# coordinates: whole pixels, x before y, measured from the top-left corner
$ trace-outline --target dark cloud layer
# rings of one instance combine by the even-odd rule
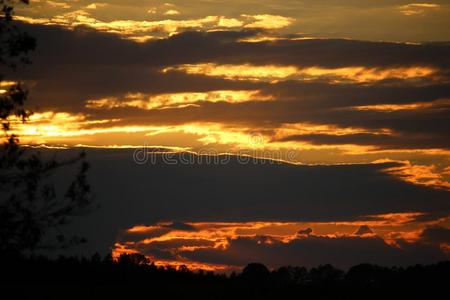
[[[450,229],[438,226],[430,226],[432,227],[427,227],[422,233],[421,238],[425,241],[431,243],[450,243]]]
[[[49,62],[59,62],[63,58],[59,55],[66,50],[67,64],[144,64],[148,66],[168,66],[178,64],[200,63],[208,61],[225,64],[237,64],[248,63],[260,65],[274,64],[281,65],[316,66],[332,68],[351,66],[384,67],[409,66],[421,65],[442,68],[448,68],[450,64],[449,54],[450,46],[447,42],[436,43],[414,44],[360,41],[341,39],[286,40],[254,43],[239,42],[239,39],[255,35],[259,31],[248,31],[184,32],[165,39],[138,44],[131,41],[124,40],[113,34],[102,33],[84,28],[78,28],[73,31],[69,31],[61,28],[48,26],[34,26],[25,26],[27,30],[42,41],[41,46],[48,42],[55,46],[50,49],[41,48],[39,55]],[[184,55],[179,55],[182,48]]]
[[[254,101],[245,103],[233,104],[223,102],[217,103],[204,102],[198,107],[191,107],[149,111],[137,109],[116,109],[105,111],[99,111],[94,114],[99,118],[117,118],[129,113],[130,120],[125,119],[117,123],[121,125],[138,124],[180,124],[200,121],[250,125],[261,129],[265,126],[271,128],[290,123],[302,123],[329,124],[344,128],[349,127],[364,128],[370,130],[376,130],[391,129],[395,135],[356,134],[344,136],[330,136],[316,134],[284,137],[281,141],[289,141],[298,140],[309,141],[315,144],[337,144],[348,143],[366,145],[373,145],[381,149],[414,149],[439,148],[448,149],[450,137],[450,108],[447,104],[439,108],[425,108],[418,110],[384,111],[366,110],[368,111],[325,109],[319,108],[305,109],[302,102],[294,101],[285,101],[263,102]]]
[[[356,264],[367,262],[388,266],[397,265],[409,265],[419,263],[433,263],[448,258],[437,246],[418,242],[411,243],[403,242],[401,249],[389,245],[382,239],[378,237],[340,237],[334,238],[310,235],[310,236],[293,240],[287,243],[271,240],[270,244],[265,237],[231,239],[229,247],[225,250],[219,249],[201,249],[194,251],[187,251],[182,254],[189,258],[201,262],[240,266],[244,265],[250,261],[257,261],[262,262],[271,267],[277,267],[289,265],[295,265],[311,267],[326,263],[330,263],[340,268],[346,269]]]
[[[53,26],[23,25],[24,28],[37,37],[39,44],[32,66],[20,72],[20,77],[29,81],[32,87],[30,104],[40,110],[48,109],[88,114],[90,119],[121,119],[113,125],[156,125],[179,124],[190,122],[217,122],[275,129],[285,123],[300,123],[305,122],[335,125],[341,127],[359,127],[372,130],[391,129],[395,134],[391,136],[366,134],[345,136],[310,135],[285,137],[285,141],[302,140],[317,144],[332,144],[349,143],[363,145],[374,145],[381,149],[449,148],[450,132],[449,106],[450,90],[448,73],[450,66],[450,43],[436,43],[414,44],[323,39],[309,40],[288,40],[251,43],[238,40],[261,32],[255,31],[184,32],[165,39],[140,43],[122,39],[117,35],[98,32],[81,27],[69,30]],[[302,81],[282,80],[276,83],[237,80],[189,74],[173,71],[162,73],[160,68],[184,64],[194,64],[199,63],[237,64],[314,66],[328,68],[356,66],[381,69],[396,67],[431,67],[439,72],[431,77],[414,80],[389,79],[365,84],[356,82],[336,84],[326,80]],[[264,102],[256,100],[244,103],[236,103],[197,101],[196,106],[159,110],[146,110],[138,108],[92,109],[85,108],[86,100],[116,97],[120,100],[128,93],[154,94],[185,92],[206,92],[216,90],[260,90],[261,97],[273,96],[274,101]],[[424,103],[424,107],[399,111],[354,110],[354,106],[391,104],[396,105],[412,104],[417,102]],[[94,125],[108,127],[110,123]]]
[[[313,221],[354,220],[366,215],[371,215],[396,212],[422,212],[432,215],[441,216],[449,213],[448,192],[410,184],[383,172],[384,168],[396,165],[391,163],[385,164],[310,166],[262,163],[264,161],[249,161],[245,164],[240,164],[236,157],[231,157],[227,164],[222,165],[195,164],[186,165],[181,163],[190,156],[176,155],[170,158],[171,164],[164,163],[158,155],[155,164],[138,165],[133,160],[133,150],[102,150],[88,150],[88,158],[93,162],[90,179],[101,208],[74,226],[73,231],[86,235],[93,244],[87,245],[89,249],[104,249],[112,244],[119,230],[139,224],[151,224],[162,221],[176,220],[180,222],[211,221]],[[179,228],[181,223],[168,226],[167,230],[174,226]],[[68,150],[63,152],[59,152],[59,156],[72,152]],[[68,176],[60,176],[61,181]]]
[[[443,137],[442,138],[438,135],[424,134],[416,136],[401,136],[403,135],[394,136],[386,134],[375,134],[362,133],[358,134],[340,135],[315,134],[295,135],[284,137],[278,141],[304,141],[319,145],[347,144],[370,145],[375,145],[376,148],[381,149],[398,149],[407,148],[411,149],[418,148],[422,149],[431,148],[450,148],[450,140]]]

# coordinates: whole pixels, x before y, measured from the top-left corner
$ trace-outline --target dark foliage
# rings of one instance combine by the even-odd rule
[[[19,3],[28,4],[28,0],[0,0],[0,85],[0,121],[4,136],[4,142],[0,149],[0,255],[21,255],[28,254],[39,248],[51,248],[71,245],[83,241],[77,237],[66,237],[60,228],[65,225],[75,216],[82,214],[91,209],[92,200],[87,177],[88,166],[83,154],[70,160],[62,161],[42,158],[39,152],[29,148],[25,148],[20,145],[18,137],[14,132],[13,125],[20,121],[26,122],[31,113],[25,106],[28,94],[26,90],[20,82],[13,82],[4,80],[3,76],[6,71],[15,72],[18,67],[30,63],[27,54],[35,49],[36,43],[34,39],[16,27],[13,21],[14,5]],[[69,165],[78,165],[78,170],[72,182],[65,191],[58,193],[58,189],[53,182],[55,174],[58,170]]]
[[[436,293],[446,294],[450,273],[450,262],[443,262],[433,265],[418,265],[405,268],[391,267],[384,267],[368,264],[357,265],[345,272],[330,265],[323,265],[308,270],[302,267],[284,267],[271,271],[261,264],[250,263],[240,274],[225,275],[202,271],[190,271],[186,268],[158,267],[148,261],[144,256],[137,254],[121,256],[117,261],[113,261],[109,255],[103,259],[97,254],[89,259],[83,258],[61,258],[52,261],[43,257],[7,259],[0,260],[0,289],[4,295],[12,293],[15,299],[132,299],[140,297],[152,299],[162,297],[181,297],[203,299],[232,299],[243,297],[251,299],[281,299],[294,298],[317,299],[404,299],[427,298]]]
[[[34,50],[36,43],[35,39],[26,33],[18,29],[13,23],[14,5],[18,3],[28,4],[29,0],[0,0],[0,65],[6,66],[15,70],[20,65],[31,63],[27,55],[30,51]]]

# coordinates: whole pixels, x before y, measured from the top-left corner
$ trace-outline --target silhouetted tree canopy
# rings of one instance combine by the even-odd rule
[[[134,299],[145,295],[149,298],[170,298],[175,297],[203,299],[234,299],[239,298],[260,299],[430,299],[434,295],[445,295],[448,291],[447,287],[450,276],[450,262],[443,262],[432,265],[418,265],[405,268],[393,267],[384,267],[368,264],[356,265],[346,272],[329,265],[323,265],[309,270],[303,267],[286,266],[275,270],[270,270],[262,264],[254,263],[247,265],[241,273],[228,275],[202,271],[191,271],[185,267],[155,266],[146,257],[139,254],[123,254],[115,261],[109,255],[102,259],[100,255],[96,254],[89,258],[63,257],[53,260],[43,257],[19,258],[15,260],[0,261],[0,297],[9,291],[13,292],[14,299],[78,299],[82,298],[111,299]]]
[[[28,4],[29,0],[0,0],[1,13],[0,18],[0,64],[15,69],[20,65],[30,63],[27,54],[35,48],[36,44],[35,39],[15,26],[13,22],[14,4],[19,3]]]
[[[265,265],[258,263],[249,263],[243,270],[242,274],[242,278],[248,281],[253,283],[266,281],[268,278],[270,273],[268,269]]]
[[[26,122],[32,113],[25,107],[28,93],[21,82],[8,81],[5,72],[18,72],[18,67],[30,63],[28,53],[36,48],[36,41],[26,33],[21,31],[14,23],[14,5],[19,3],[28,4],[27,0],[14,1],[10,0],[0,0],[0,64],[1,68],[0,79],[0,119],[4,136],[4,142],[0,150],[0,255],[18,255],[33,251],[39,248],[46,248],[66,246],[83,241],[79,237],[66,237],[62,231],[62,227],[70,222],[71,218],[87,212],[91,209],[92,200],[90,187],[87,181],[87,173],[89,166],[85,159],[84,152],[79,156],[67,161],[45,160],[38,151],[20,145],[18,136],[14,132],[14,124],[18,122]],[[74,178],[65,191],[58,193],[61,188],[56,186],[52,181],[52,177],[58,169],[78,163],[78,171]]]

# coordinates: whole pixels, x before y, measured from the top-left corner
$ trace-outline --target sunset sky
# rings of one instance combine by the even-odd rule
[[[32,64],[9,74],[0,91],[19,80],[29,88],[29,107],[35,112],[26,124],[15,124],[22,143],[45,148],[62,156],[86,148],[92,165],[92,186],[102,208],[80,226],[92,242],[90,248],[102,247],[114,253],[141,252],[157,262],[219,270],[237,268],[255,259],[274,267],[287,264],[312,265],[331,262],[343,267],[368,260],[387,265],[435,261],[449,257],[450,245],[450,1],[350,0],[281,0],[259,1],[248,0],[158,1],[147,0],[73,1],[34,1],[28,6],[16,7],[16,17],[21,27],[37,39],[38,47],[31,56]],[[197,154],[230,158],[226,164],[208,164],[195,158],[191,164],[179,163],[185,153],[193,157]],[[136,162],[137,150],[157,156],[154,161]],[[170,153],[175,165],[164,160],[163,153]],[[238,159],[242,155],[253,158],[244,163]]]

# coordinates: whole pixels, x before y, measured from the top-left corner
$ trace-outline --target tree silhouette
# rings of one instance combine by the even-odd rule
[[[308,270],[303,267],[282,267],[277,270],[270,271],[262,264],[250,264],[239,274],[226,275],[217,273],[197,271],[150,264],[144,256],[137,254],[122,254],[118,260],[112,260],[109,254],[103,260],[98,253],[90,257],[60,257],[56,260],[37,256],[4,261],[0,256],[0,296],[8,295],[8,291],[12,291],[15,299],[79,299],[87,296],[96,299],[132,299],[146,295],[150,298],[160,298],[232,299],[236,298],[251,299],[405,299],[428,299],[433,295],[448,294],[448,279],[450,275],[450,262],[443,262],[432,265],[416,265],[405,268],[393,267],[384,267],[368,264],[364,264],[352,267],[348,272],[341,271],[330,265],[324,265]]]
[[[312,268],[309,273],[309,278],[312,282],[316,282],[320,283],[324,285],[332,285],[334,284],[343,278],[344,274],[345,273],[341,270],[336,268],[329,264],[324,264],[326,265],[320,265],[316,268]]]
[[[131,254],[123,254],[119,257],[118,262],[120,264],[125,264],[142,265],[146,265],[150,264],[150,262],[145,255],[144,255],[137,253],[133,253]]]
[[[0,116],[4,137],[4,142],[0,150],[0,255],[22,255],[40,248],[59,247],[81,242],[82,238],[74,237],[66,237],[60,228],[65,225],[75,216],[82,214],[92,209],[92,199],[90,187],[87,181],[87,173],[89,166],[85,159],[84,152],[75,158],[63,161],[58,161],[54,159],[45,160],[38,151],[20,145],[18,136],[14,132],[14,125],[16,121],[26,122],[31,113],[25,106],[28,93],[20,82],[6,81],[0,73]],[[28,53],[35,49],[36,43],[34,39],[26,33],[21,31],[13,22],[14,5],[19,3],[28,4],[28,0],[0,0],[0,65],[2,70],[14,72],[20,67],[29,63]],[[57,191],[61,187],[56,187],[52,180],[52,176],[59,170],[70,165],[78,165],[78,171],[73,180],[62,195]]]
[[[243,270],[241,275],[243,279],[249,282],[250,283],[259,283],[267,281],[269,277],[270,273],[267,267],[264,265],[260,263],[249,263]]]

